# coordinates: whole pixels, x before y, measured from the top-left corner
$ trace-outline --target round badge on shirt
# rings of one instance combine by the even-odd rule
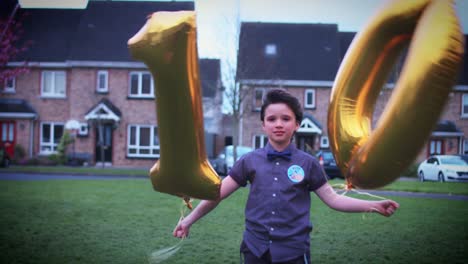
[[[304,170],[299,166],[297,165],[293,165],[289,167],[287,173],[288,173],[288,177],[292,182],[297,183],[301,182],[304,178],[305,172],[304,174]]]

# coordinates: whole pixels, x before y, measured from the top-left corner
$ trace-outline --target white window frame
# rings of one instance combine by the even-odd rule
[[[265,147],[268,141],[268,137],[267,136],[262,134],[257,134],[259,135],[254,135],[252,138],[252,146],[254,149],[261,148]],[[257,139],[259,140],[260,144],[259,146],[256,145]]]
[[[316,90],[314,89],[306,89],[304,93],[304,107],[307,108],[315,108],[316,106]],[[308,102],[308,95],[311,94],[312,94],[312,102]]]
[[[6,93],[15,93],[16,79],[15,77],[12,77],[5,79],[3,87],[3,92]]]
[[[41,95],[42,97],[55,98],[66,98],[67,76],[66,71],[60,70],[43,70],[41,74]],[[57,92],[57,87],[55,87],[56,79],[56,75],[58,74],[62,74],[63,72],[64,80],[64,93],[62,94]],[[52,74],[52,80],[53,78],[52,87],[52,92],[45,92],[45,75],[47,74]]]
[[[444,152],[442,146],[443,143],[441,139],[434,139],[429,141],[429,151],[430,155],[440,155],[444,154]]]
[[[8,141],[14,141],[15,129],[15,124],[12,122],[4,122],[6,123],[2,123],[2,128],[1,141],[5,142]]]
[[[55,126],[61,126],[63,127],[63,131],[65,131],[64,123],[60,122],[41,122],[40,127],[40,146],[39,150],[40,154],[46,154],[46,155],[50,154],[57,153],[57,149],[59,142],[56,143],[52,140],[55,138],[54,131]],[[50,130],[51,128],[50,135],[50,141],[48,142],[44,142],[43,139],[43,133],[44,125],[50,125]],[[43,150],[43,148],[47,148],[46,147],[50,148],[50,150]]]
[[[150,72],[146,71],[133,71],[129,73],[129,83],[128,96],[131,98],[154,98],[154,81],[152,76]],[[142,91],[142,85],[143,75],[145,74],[149,74],[150,76],[150,93],[148,94],[143,94]],[[133,94],[131,93],[132,91],[131,87],[132,83],[132,76],[137,74],[138,78],[138,92],[137,94]]]
[[[97,70],[96,91],[99,93],[104,93],[108,92],[108,71],[106,70],[99,70],[98,72]],[[104,82],[102,83],[100,82],[101,76],[104,76]]]
[[[260,111],[266,94],[266,88],[255,88],[254,91],[252,105],[253,110],[258,111]],[[262,97],[260,105],[257,105],[257,91],[260,91],[262,93]]]
[[[468,112],[464,112],[465,105],[468,109],[468,93],[464,93],[462,94],[461,103],[461,117],[466,118],[468,118]]]
[[[160,145],[154,145],[154,129],[157,129],[157,126],[153,125],[145,125],[129,124],[127,128],[127,157],[146,158],[160,158]],[[140,128],[151,128],[150,135],[150,146],[139,146],[140,138]],[[131,144],[130,139],[131,141],[131,128],[136,127],[135,144]],[[149,153],[141,153],[141,150],[149,150]],[[135,153],[131,153],[130,149],[131,150],[135,150]],[[156,150],[157,154],[152,153]]]
[[[277,54],[277,45],[273,43],[269,43],[265,45],[264,52],[265,56],[270,57],[275,57]]]

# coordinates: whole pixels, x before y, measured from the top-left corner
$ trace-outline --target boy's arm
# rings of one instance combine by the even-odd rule
[[[315,191],[315,192],[321,200],[331,208],[339,211],[346,212],[376,212],[384,216],[391,216],[396,210],[399,206],[399,204],[391,200],[371,201],[357,199],[337,194],[331,186],[327,182],[325,184]]]
[[[191,225],[208,213],[212,210],[218,205],[220,201],[227,197],[235,191],[240,187],[229,175],[222,180],[220,188],[220,198],[216,200],[202,200],[198,206],[187,216],[179,221],[173,232],[173,236],[181,238],[188,236]]]

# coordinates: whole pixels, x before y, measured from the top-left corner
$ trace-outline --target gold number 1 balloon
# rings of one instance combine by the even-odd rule
[[[443,0],[398,0],[389,2],[373,17],[368,25],[354,39],[339,69],[332,91],[328,117],[328,127],[331,146],[338,164],[346,178],[348,187],[369,188],[381,187],[396,179],[415,159],[427,140],[440,115],[455,82],[464,52],[464,38],[451,1]],[[407,58],[391,98],[377,124],[375,130],[371,132],[371,122],[375,104],[381,90],[398,56],[410,42]]]
[[[219,198],[220,179],[207,160],[204,141],[204,132],[196,39],[195,15],[193,11],[181,11],[177,12],[157,12],[151,15],[141,30],[127,42],[132,56],[136,59],[144,62],[150,70],[155,80],[155,96],[160,144],[160,158],[150,170],[150,175],[153,187],[157,191],[186,198],[190,197],[211,200]]]

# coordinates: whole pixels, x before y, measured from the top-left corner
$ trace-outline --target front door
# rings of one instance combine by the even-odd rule
[[[0,146],[4,146],[6,152],[9,156],[11,159],[14,155],[14,150],[16,142],[15,129],[15,121],[0,121]]]
[[[314,155],[316,151],[315,148],[315,134],[296,134],[296,138],[297,148],[312,155]]]
[[[113,143],[112,137],[113,125],[111,124],[101,124],[96,126],[96,162],[111,163],[112,161],[112,141]]]

